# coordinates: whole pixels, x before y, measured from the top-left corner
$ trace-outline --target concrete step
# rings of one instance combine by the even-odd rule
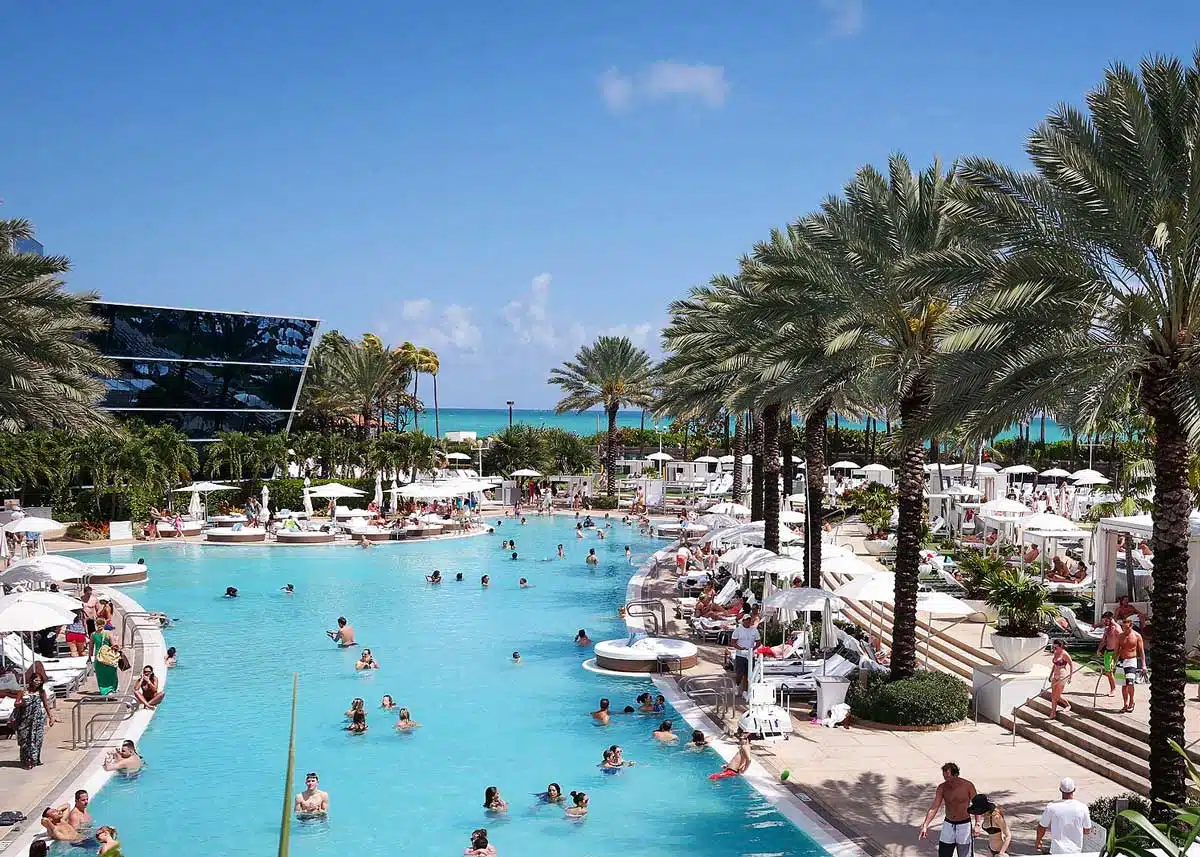
[[[1088,716],[1087,710],[1076,704],[1071,712],[1064,712],[1060,709],[1056,716],[1060,720],[1075,730],[1144,761],[1149,759],[1149,747],[1146,742],[1120,731],[1115,730]],[[1048,717],[1051,709],[1051,703],[1048,696],[1034,698],[1028,703],[1027,708],[1036,712],[1039,716]]]
[[[1148,796],[1150,792],[1150,784],[1147,778],[1098,759],[1086,749],[1079,748],[1066,739],[1053,734],[1044,728],[1044,720],[1042,725],[1037,725],[1018,719],[1016,726],[1017,734],[1051,751],[1111,780],[1123,787],[1144,796]],[[1005,717],[1007,727],[1012,728],[1011,720]]]
[[[1150,737],[1148,724],[1116,714],[1077,704],[1073,707],[1076,714],[1124,742],[1134,743],[1145,749],[1139,752],[1144,758],[1149,759],[1149,743]],[[1188,748],[1186,753],[1195,763],[1200,764],[1200,750]],[[1049,691],[1044,691],[1041,698],[1046,701],[1048,713]],[[1142,699],[1139,704],[1149,705],[1148,699]],[[1144,697],[1146,688],[1140,688]]]
[[[960,654],[952,650],[938,645],[938,641],[935,637],[929,651],[929,661],[931,666],[935,666],[945,672],[953,674],[970,684],[972,678],[974,664],[964,660]],[[893,625],[890,617],[886,617],[882,623],[877,614],[873,619],[873,626],[869,625],[871,616],[849,606],[843,613],[864,630],[870,627],[877,633],[881,633],[885,641],[890,641]],[[921,665],[925,663],[925,644],[919,639],[918,655]]]
[[[1129,752],[1108,740],[1113,736],[1095,736],[1077,728],[1083,718],[1060,712],[1053,721],[1048,718],[1049,707],[1044,712],[1027,705],[1017,710],[1018,721],[1043,730],[1067,743],[1085,755],[1090,756],[1095,764],[1084,766],[1106,775],[1111,766],[1143,778],[1149,778],[1149,766],[1147,760],[1134,752]]]

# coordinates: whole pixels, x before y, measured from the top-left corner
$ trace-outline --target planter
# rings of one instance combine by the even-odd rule
[[[868,554],[872,556],[880,556],[887,552],[892,546],[890,539],[868,539],[864,541],[864,547]]]
[[[966,599],[962,599],[965,603],[974,608],[977,612],[966,618],[967,622],[983,622],[994,623],[998,621],[998,613],[983,600]]]
[[[992,643],[1003,668],[1008,672],[1017,673],[1029,673],[1036,662],[1036,656],[1049,644],[1049,637],[1045,634],[1039,634],[1035,637],[1016,637],[993,634]]]

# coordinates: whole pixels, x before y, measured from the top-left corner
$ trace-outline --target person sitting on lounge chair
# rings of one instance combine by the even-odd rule
[[[884,644],[879,636],[875,635],[870,638],[869,645],[871,655],[875,662],[882,665],[886,665],[890,663],[890,652]]]
[[[755,653],[766,657],[781,659],[789,658],[795,653],[797,646],[797,638],[794,637],[790,640],[776,646],[761,646],[754,649]]]
[[[1055,555],[1052,559],[1051,567],[1046,573],[1046,580],[1059,583],[1066,583],[1073,584],[1081,582],[1086,578],[1086,565],[1080,561],[1073,571],[1061,556]]]
[[[1022,559],[1026,564],[1031,564],[1037,562],[1040,556],[1040,551],[1037,545],[1035,544],[1030,546],[1029,550],[1023,554]]]

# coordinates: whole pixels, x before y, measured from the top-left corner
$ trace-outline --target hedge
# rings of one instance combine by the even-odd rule
[[[1151,811],[1151,804],[1148,799],[1138,794],[1130,792],[1121,795],[1098,798],[1089,804],[1089,813],[1094,824],[1106,830],[1110,829],[1113,823],[1117,819],[1116,800],[1121,799],[1128,801],[1127,808],[1149,816]],[[1131,823],[1125,819],[1121,819],[1118,825],[1118,834],[1129,834],[1134,829]]]
[[[968,689],[959,679],[940,672],[919,670],[910,678],[891,681],[889,674],[873,673],[853,675],[846,699],[854,716],[882,724],[913,726],[947,725],[961,721],[967,717],[969,701]]]

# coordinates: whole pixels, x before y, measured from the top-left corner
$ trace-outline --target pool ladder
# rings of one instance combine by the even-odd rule
[[[649,636],[656,636],[666,631],[667,627],[665,610],[661,601],[657,600],[635,600],[625,604],[626,615],[630,618],[638,618],[651,621],[644,621],[645,631]]]
[[[139,703],[133,695],[105,697],[86,697],[76,701],[72,714],[72,737],[71,746],[74,751],[81,742],[85,748],[90,747],[96,737],[96,729],[131,719],[138,709]],[[85,722],[83,720],[83,710],[85,706],[102,706],[108,710],[100,710]]]
[[[738,695],[738,688],[734,681],[726,675],[707,675],[681,678],[678,687],[697,704],[708,705],[719,719],[722,726],[730,715],[736,714],[736,702]]]

